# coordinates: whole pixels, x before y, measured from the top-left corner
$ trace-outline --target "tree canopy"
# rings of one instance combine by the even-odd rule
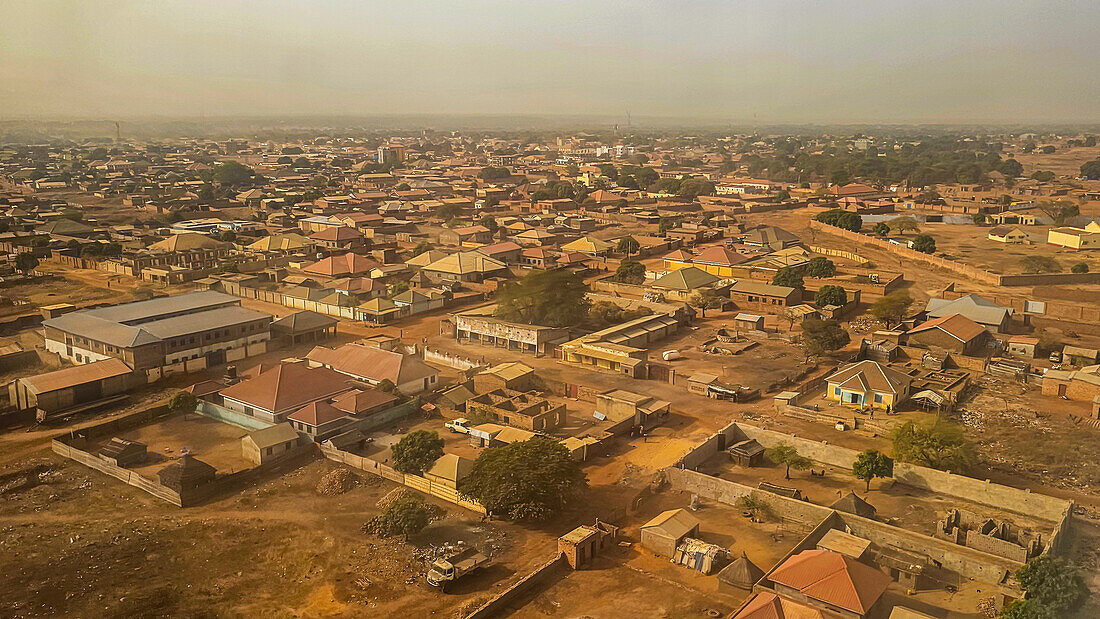
[[[544,326],[560,327],[578,323],[588,313],[589,302],[586,297],[588,290],[582,278],[577,274],[567,270],[556,270],[548,271],[534,270],[519,280],[502,285],[497,294],[498,302],[495,315],[506,320]]]
[[[443,448],[444,442],[435,431],[415,430],[403,436],[397,443],[392,446],[393,468],[402,473],[421,475],[433,465],[443,454]]]
[[[1100,157],[1098,159],[1084,163],[1080,167],[1080,175],[1091,180],[1100,179]]]
[[[432,509],[422,501],[414,496],[407,494],[389,503],[381,514],[370,520],[364,527],[369,531],[381,537],[387,537],[401,535],[407,541],[409,536],[417,533],[424,529],[429,523],[432,515]]]
[[[1079,263],[1075,264],[1071,267],[1071,273],[1081,274],[1088,273],[1090,269],[1088,264],[1084,262]]]
[[[786,467],[786,479],[790,480],[790,472],[791,468],[798,470],[808,470],[812,465],[812,460],[798,453],[796,448],[786,443],[780,443],[765,450],[765,456],[775,464]]]
[[[39,265],[39,261],[31,252],[21,252],[15,257],[14,264],[15,268],[21,272],[27,274]]]
[[[889,235],[890,231],[890,228],[888,224],[884,222],[877,222],[872,229],[875,234],[881,237],[885,237]]]
[[[478,502],[492,514],[516,520],[543,520],[554,515],[587,486],[586,477],[578,462],[571,457],[567,448],[553,438],[536,436],[528,440],[484,450],[474,463],[466,477],[459,481],[458,488],[459,493]]]
[[[834,285],[827,285],[821,287],[815,294],[814,302],[816,306],[823,307],[831,305],[838,306],[844,306],[848,301],[846,292],[843,287]]]
[[[903,216],[890,220],[888,224],[891,230],[899,234],[903,234],[908,231],[919,232],[920,228],[918,223],[912,216]]]
[[[857,232],[862,228],[862,218],[858,214],[840,209],[832,209],[818,214],[814,219],[828,225]]]
[[[912,298],[905,290],[897,290],[884,296],[871,305],[869,311],[876,318],[888,323],[895,323],[900,321],[907,314],[909,306],[914,302]]]
[[[689,305],[700,310],[701,316],[705,318],[705,313],[707,309],[720,309],[730,300],[724,297],[712,289],[703,289],[693,294],[689,299]]]
[[[478,178],[485,180],[497,180],[510,177],[512,173],[505,167],[494,167],[490,166],[481,169],[478,174]]]
[[[642,284],[645,280],[645,274],[646,270],[643,264],[635,261],[625,260],[620,263],[615,272],[612,278],[616,282],[632,284]]]
[[[922,425],[909,420],[896,428],[893,437],[893,454],[895,459],[942,470],[964,473],[972,469],[977,460],[976,453],[973,446],[966,438],[963,427],[947,421],[942,420],[930,425]]]
[[[225,161],[217,164],[214,168],[213,175],[213,179],[220,184],[225,185],[238,185],[243,184],[249,181],[253,178],[254,174],[253,170],[247,166],[235,161]]]
[[[822,256],[811,258],[806,267],[805,274],[812,278],[825,278],[834,276],[836,273],[836,267],[832,260]]]
[[[629,255],[635,253],[639,250],[640,246],[639,242],[630,236],[626,236],[619,239],[616,247],[616,251]]]
[[[933,254],[936,250],[936,241],[931,235],[925,234],[919,234],[912,240],[912,249],[927,254]]]
[[[804,284],[803,275],[799,269],[792,267],[781,267],[773,277],[772,284],[779,286],[784,286],[792,288],[802,288]]]
[[[1062,271],[1062,267],[1058,261],[1052,257],[1048,256],[1029,255],[1021,258],[1020,263],[1024,273],[1057,273]]]
[[[807,356],[814,356],[841,349],[850,342],[850,334],[841,327],[836,320],[822,320],[815,318],[806,318],[802,323],[802,343]]]
[[[866,491],[869,491],[869,486],[872,479],[890,477],[893,473],[893,464],[889,457],[873,449],[868,449],[859,454],[853,465],[853,474],[858,478],[865,481],[866,485]]]
[[[1053,619],[1066,616],[1082,604],[1089,594],[1084,578],[1074,565],[1068,563],[1065,559],[1048,554],[1042,554],[1028,560],[1025,565],[1017,570],[1016,577],[1025,592],[1024,599],[1014,601],[1003,609],[1001,617],[1005,619]]]

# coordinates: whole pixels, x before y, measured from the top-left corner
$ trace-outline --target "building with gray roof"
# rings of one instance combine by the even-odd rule
[[[199,369],[239,359],[266,351],[271,315],[242,307],[237,297],[211,291],[205,291],[69,313],[43,322],[46,349],[79,364],[114,358],[121,359],[136,371],[146,371],[183,364],[190,369]]]

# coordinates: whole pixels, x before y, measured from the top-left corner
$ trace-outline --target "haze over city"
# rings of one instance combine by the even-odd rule
[[[627,113],[638,119],[751,123],[942,123],[1094,122],[1100,115],[1099,3],[1032,0],[985,1],[571,2],[176,2],[92,2],[8,0],[0,26],[0,119],[59,117],[94,118],[425,114],[577,116],[626,122]]]
[[[11,619],[189,617],[532,619],[1094,619],[1100,616],[1100,79],[1100,2],[747,0],[661,2],[4,0],[0,25],[0,617]]]

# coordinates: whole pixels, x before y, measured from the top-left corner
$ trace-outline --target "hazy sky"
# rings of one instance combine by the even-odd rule
[[[255,1],[0,0],[0,119],[59,116],[106,119],[133,116],[187,116],[418,113],[619,115],[767,122],[925,122],[1100,121],[1100,1],[1002,0],[811,0],[619,2],[526,1]]]

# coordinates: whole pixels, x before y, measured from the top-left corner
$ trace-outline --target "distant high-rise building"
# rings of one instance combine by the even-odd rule
[[[396,145],[389,144],[378,147],[377,160],[379,164],[393,162],[397,163],[404,160],[405,152],[405,147],[402,145]]]

